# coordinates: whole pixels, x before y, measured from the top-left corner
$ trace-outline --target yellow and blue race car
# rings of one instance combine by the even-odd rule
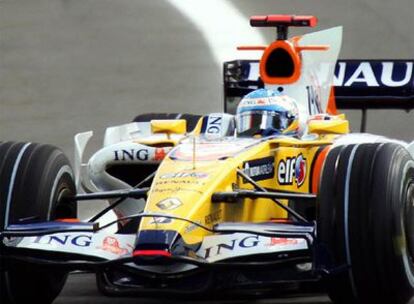
[[[351,133],[345,115],[337,113],[339,108],[362,108],[362,131],[365,131],[366,110],[373,108],[414,108],[413,60],[337,60],[343,32],[340,27],[289,38],[288,29],[293,26],[312,27],[318,22],[314,16],[269,15],[251,17],[251,26],[277,28],[276,40],[268,46],[240,46],[240,50],[264,51],[261,60],[237,60],[224,63],[225,112],[205,115],[149,113],[137,116],[132,123],[107,128],[103,146],[84,162],[84,151],[93,132],[86,132],[75,135],[75,160],[74,171],[65,155],[57,148],[45,144],[6,142],[0,143],[0,286],[2,303],[52,303],[63,287],[68,273],[77,269],[96,272],[99,289],[106,295],[218,297],[228,295],[281,296],[288,291],[300,292],[314,285],[327,291],[334,303],[407,303],[414,293],[414,144],[366,133]],[[77,206],[92,200],[108,202],[108,206],[89,219],[82,221],[77,218]]]

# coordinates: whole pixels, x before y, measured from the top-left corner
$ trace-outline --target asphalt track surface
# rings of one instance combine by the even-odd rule
[[[214,63],[211,50],[202,36],[184,16],[164,0],[0,0],[0,140],[19,140],[50,143],[60,147],[72,158],[72,138],[75,133],[87,130],[96,130],[96,135],[90,148],[91,152],[98,147],[105,127],[130,121],[136,114],[147,112],[183,112],[204,113],[222,111],[221,67]],[[233,0],[233,4],[247,17],[254,14],[282,13],[313,14],[320,18],[319,29],[344,24],[344,42],[340,58],[409,59],[414,58],[413,19],[414,4],[412,0],[387,1],[383,0],[263,0],[259,1]],[[414,114],[397,111],[379,111],[368,113],[368,131],[407,140],[414,140],[413,130]],[[107,299],[98,295],[92,275],[73,275],[56,303],[137,303],[134,299]],[[326,296],[291,300],[261,300],[254,303],[328,303]],[[356,131],[359,127],[358,120],[360,116],[358,112],[347,112]],[[90,214],[97,206],[81,208],[84,217]],[[162,303],[157,300],[144,299],[141,303]],[[264,34],[270,40],[274,34],[268,30]]]

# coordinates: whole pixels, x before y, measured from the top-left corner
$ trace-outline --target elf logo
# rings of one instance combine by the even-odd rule
[[[278,172],[277,176],[279,185],[291,185],[295,182],[298,187],[302,186],[306,178],[307,169],[307,165],[305,157],[301,154],[296,157],[288,158],[280,160],[278,166]]]

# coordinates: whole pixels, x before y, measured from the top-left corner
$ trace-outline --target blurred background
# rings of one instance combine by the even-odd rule
[[[211,0],[206,1],[186,0],[0,0],[0,140],[18,140],[49,143],[61,147],[73,161],[73,134],[93,129],[96,133],[89,151],[96,150],[101,143],[104,128],[128,122],[141,112],[184,112],[201,114],[222,111],[223,107],[221,64],[223,60],[245,58],[249,54],[236,52],[235,47],[240,44],[253,44],[269,42],[275,37],[272,29],[251,29],[248,25],[249,16],[257,14],[311,14],[319,17],[319,30],[339,25],[344,25],[344,36],[341,59],[414,59],[414,0],[406,0]],[[368,115],[368,131],[407,140],[414,140],[414,114],[400,111],[370,111]],[[106,300],[98,296],[95,289],[84,286],[94,286],[93,277],[72,278],[57,303],[99,303],[115,303],[113,299]],[[360,112],[347,112],[355,131],[359,129]],[[299,300],[300,303],[327,303],[327,298]],[[310,30],[292,30],[296,35]]]
[[[108,126],[128,122],[139,113],[155,111],[206,113],[222,110],[222,97],[221,60],[246,57],[248,54],[234,51],[238,44],[271,41],[274,37],[273,29],[249,29],[248,16],[256,14],[284,13],[313,14],[319,17],[318,30],[338,25],[344,25],[344,38],[341,58],[412,59],[414,55],[413,18],[414,0],[385,1],[381,0],[258,0],[211,0],[207,1],[179,0],[0,0],[0,140],[26,140],[51,143],[59,146],[72,157],[72,138],[77,131],[96,130],[96,137],[91,145],[94,150],[100,143],[103,129]],[[411,127],[414,120],[414,114],[397,111],[381,111],[368,113],[368,131],[409,140],[414,139]],[[355,130],[359,129],[359,112],[349,114]],[[294,30],[292,34],[303,33],[302,29]]]

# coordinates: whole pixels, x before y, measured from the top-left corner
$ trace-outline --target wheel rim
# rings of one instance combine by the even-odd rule
[[[67,200],[73,193],[70,189],[65,187],[65,188],[60,189],[56,198],[56,205],[54,215],[55,219],[58,219],[67,218],[70,213],[71,215],[71,207]]]
[[[404,217],[405,227],[405,240],[407,245],[406,248],[407,253],[411,265],[414,266],[414,180],[411,180],[407,188],[407,194],[405,200],[405,213]]]

